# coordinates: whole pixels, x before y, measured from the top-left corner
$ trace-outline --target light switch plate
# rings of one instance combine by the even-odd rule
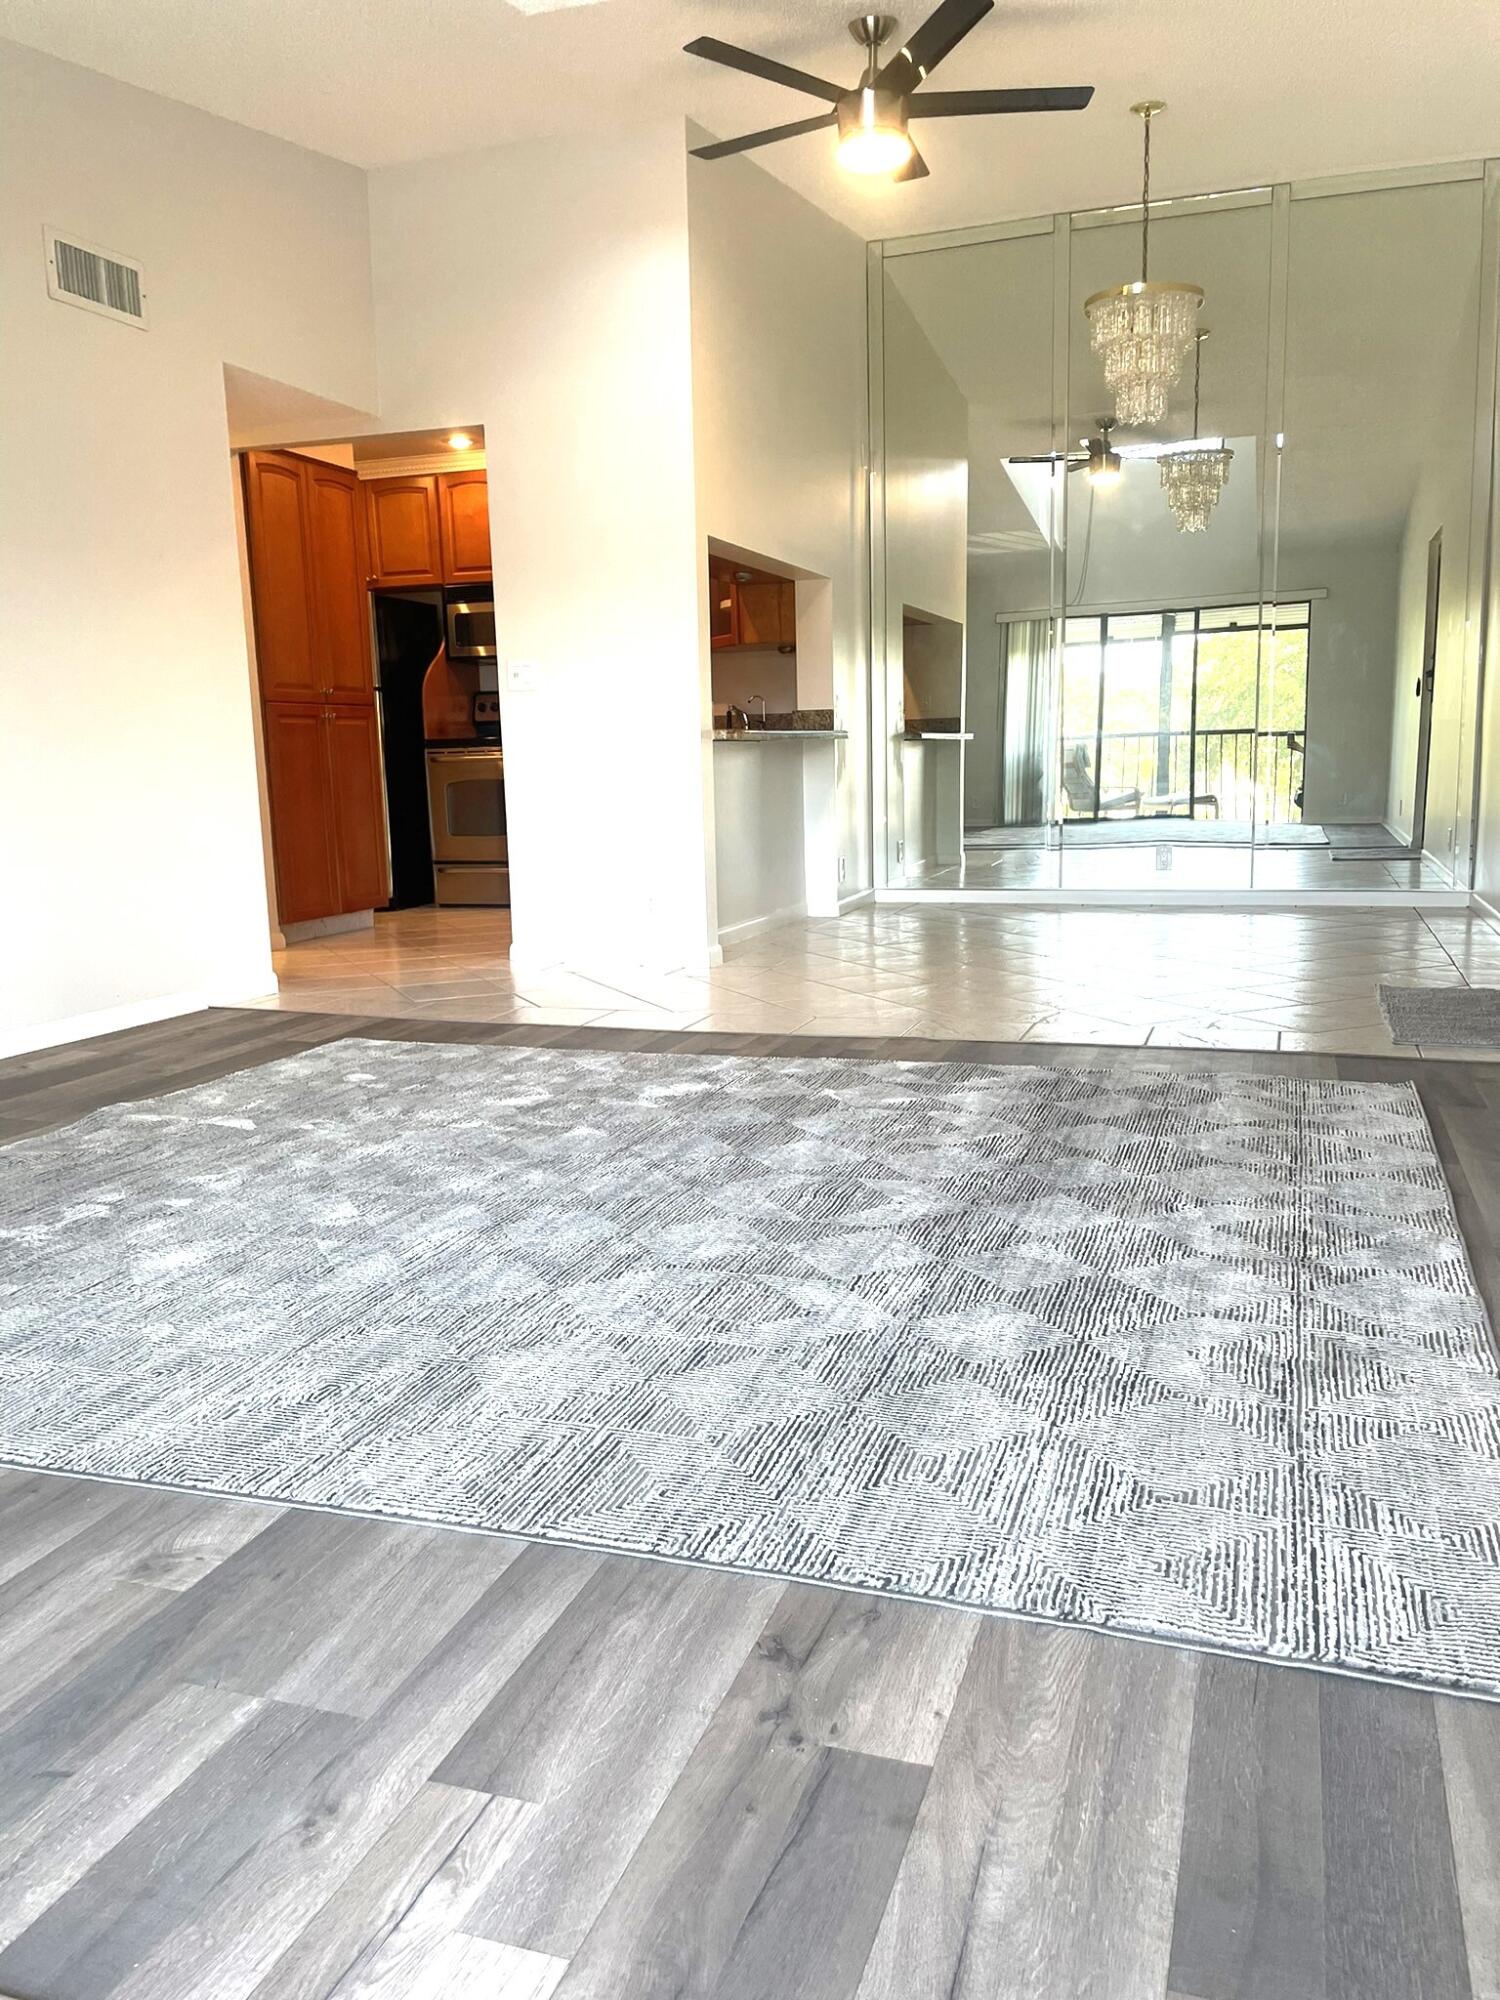
[[[540,670],[534,661],[511,660],[506,662],[506,689],[511,692],[527,692],[536,691],[540,684]]]

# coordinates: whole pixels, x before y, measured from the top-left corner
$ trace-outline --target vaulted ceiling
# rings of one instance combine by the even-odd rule
[[[1098,96],[1086,113],[934,123],[922,135],[932,178],[900,187],[863,185],[835,168],[828,134],[812,134],[754,155],[772,172],[868,237],[894,235],[1128,199],[1137,178],[1137,130],[1125,107],[1144,94],[1167,98],[1173,115],[1159,133],[1157,186],[1167,194],[1500,151],[1500,44],[1493,0],[1431,0],[1421,7],[1366,0],[1003,0],[941,70],[943,88],[1093,82]],[[721,136],[791,120],[819,107],[779,86],[717,70],[680,52],[682,43],[704,31],[840,80],[854,80],[859,58],[844,29],[849,0],[398,0],[362,0],[358,7],[295,0],[0,0],[0,34],[325,153],[368,167],[609,123],[686,114]]]

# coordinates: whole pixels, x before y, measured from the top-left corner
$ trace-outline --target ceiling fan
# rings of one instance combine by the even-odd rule
[[[929,75],[994,7],[994,0],[943,0],[925,22],[886,59],[882,54],[898,32],[899,22],[887,15],[863,14],[848,23],[852,37],[868,54],[862,80],[849,89],[705,35],[686,45],[686,52],[821,98],[835,107],[816,116],[693,149],[696,157],[713,160],[835,125],[839,132],[838,159],[850,171],[908,181],[930,173],[907,130],[909,119],[1084,109],[1092,99],[1093,86],[974,90],[916,93]]]
[[[1170,461],[1192,456],[1222,457],[1226,469],[1234,454],[1223,436],[1195,436],[1180,440],[1141,440],[1131,443],[1115,443],[1112,436],[1117,420],[1099,417],[1094,434],[1079,439],[1079,450],[1028,454],[1003,454],[1004,465],[1045,465],[1064,468],[1065,474],[1083,470],[1091,486],[1103,491],[1115,487],[1123,477],[1125,461]],[[1200,330],[1198,340],[1207,338],[1207,330]]]
[[[1112,443],[1113,420],[1100,417],[1097,421],[1097,434],[1080,440],[1081,450],[1074,452],[1055,452],[1027,455],[1008,455],[1005,461],[1008,465],[1041,464],[1063,467],[1068,474],[1083,469],[1090,485],[1099,490],[1106,490],[1118,484],[1123,474],[1123,452]]]

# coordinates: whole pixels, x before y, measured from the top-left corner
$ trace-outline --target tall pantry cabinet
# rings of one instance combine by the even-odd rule
[[[243,466],[250,573],[279,917],[286,924],[380,907],[389,894],[381,764],[370,642],[366,513],[357,477],[344,468],[283,451],[245,452]]]

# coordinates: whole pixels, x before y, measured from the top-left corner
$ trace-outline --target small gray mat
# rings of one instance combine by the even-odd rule
[[[1435,987],[1405,987],[1382,984],[1378,989],[1382,1015],[1396,1044],[1440,1048],[1500,1048],[1500,989],[1463,986]]]

